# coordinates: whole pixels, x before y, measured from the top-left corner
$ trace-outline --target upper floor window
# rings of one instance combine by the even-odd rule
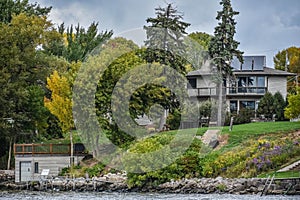
[[[190,78],[192,79],[188,79],[189,84],[188,84],[187,88],[188,86],[188,89],[196,89],[197,85],[197,79],[195,78]]]
[[[261,76],[256,77],[254,76],[252,77],[238,77],[238,87],[265,87],[265,77]]]
[[[241,93],[265,93],[265,77],[263,76],[248,76],[246,77],[238,77],[237,83],[238,87],[238,92]]]

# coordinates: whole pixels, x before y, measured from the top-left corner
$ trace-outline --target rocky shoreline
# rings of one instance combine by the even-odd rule
[[[87,191],[126,192],[144,192],[167,193],[173,193],[188,194],[192,193],[201,194],[210,194],[217,193],[221,194],[225,193],[230,194],[249,194],[258,195],[262,194],[284,195],[282,194],[291,195],[300,195],[300,178],[290,179],[274,179],[270,185],[270,181],[266,184],[267,179],[254,178],[248,179],[231,179],[219,177],[215,178],[205,178],[183,179],[181,180],[168,182],[154,187],[153,186],[129,188],[126,183],[126,178],[122,176],[111,175],[110,177],[101,177],[89,179],[82,178],[70,179],[61,177],[57,178],[19,184],[9,181],[0,183],[0,190],[23,190],[46,191],[74,191],[83,192]]]

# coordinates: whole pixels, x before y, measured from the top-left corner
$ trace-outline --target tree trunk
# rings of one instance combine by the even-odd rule
[[[74,164],[74,159],[73,161],[74,157],[74,153],[73,138],[72,132],[70,129],[70,146],[71,144],[70,151],[70,163],[72,167]]]
[[[162,131],[166,123],[166,119],[168,114],[166,109],[165,109],[163,114],[160,119],[159,128],[159,129],[157,130]]]
[[[223,85],[221,81],[218,86],[219,91],[218,92],[218,104],[217,119],[217,126],[222,126],[222,118],[223,102],[222,96],[223,94],[223,89],[222,87]]]
[[[7,160],[7,170],[10,170],[11,165],[11,161],[12,149],[13,138],[10,138],[9,145],[8,162]]]

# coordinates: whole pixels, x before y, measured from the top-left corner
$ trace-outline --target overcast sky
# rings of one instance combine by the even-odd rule
[[[217,23],[215,18],[217,13],[222,8],[219,4],[219,0],[84,0],[29,0],[32,2],[36,2],[44,6],[53,6],[50,17],[53,23],[59,24],[63,22],[67,25],[80,23],[82,26],[86,27],[93,21],[99,22],[99,30],[113,30],[115,36],[124,34],[125,31],[130,36],[135,35],[137,29],[141,29],[146,24],[145,20],[149,17],[155,17],[155,13],[154,9],[159,6],[164,7],[167,3],[174,3],[178,10],[184,14],[184,21],[192,24],[188,29],[189,33],[196,31],[212,34]],[[267,55],[267,65],[273,68],[273,56],[279,51],[292,46],[300,47],[300,0],[232,0],[232,5],[235,10],[241,13],[236,17],[237,27],[235,39],[241,43],[239,47],[244,52],[244,55]]]

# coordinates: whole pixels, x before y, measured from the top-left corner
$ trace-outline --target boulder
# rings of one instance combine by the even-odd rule
[[[219,145],[219,141],[218,138],[220,131],[221,130],[207,130],[203,136],[201,138],[202,142],[210,147],[214,149],[215,148]]]

